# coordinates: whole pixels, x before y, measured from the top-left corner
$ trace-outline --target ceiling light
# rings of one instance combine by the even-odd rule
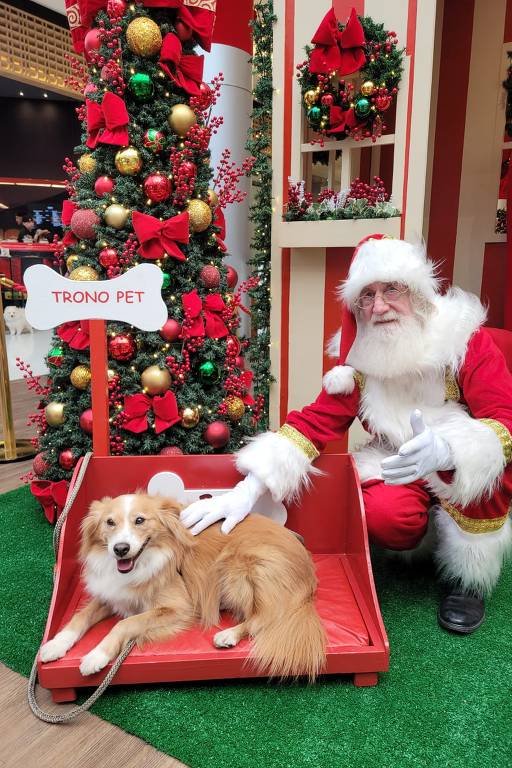
[[[23,91],[21,91],[20,90],[19,95],[23,97],[24,95]]]
[[[9,206],[5,205],[4,203],[0,203],[0,209],[8,209]]]
[[[48,94],[47,93],[43,93],[43,97],[46,98],[48,98]]]

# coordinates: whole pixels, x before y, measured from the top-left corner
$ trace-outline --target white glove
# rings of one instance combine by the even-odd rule
[[[403,485],[417,480],[437,471],[453,469],[453,459],[450,448],[446,441],[424,424],[421,411],[416,409],[411,414],[410,421],[413,432],[413,438],[400,447],[398,454],[385,459],[381,462],[382,474],[385,484],[390,485]]]
[[[255,475],[249,473],[244,480],[239,482],[232,490],[218,496],[199,500],[193,503],[181,512],[180,517],[181,522],[188,528],[192,527],[191,534],[196,535],[214,523],[224,518],[224,522],[221,527],[221,532],[227,534],[250,513],[259,497],[264,494],[267,488]]]

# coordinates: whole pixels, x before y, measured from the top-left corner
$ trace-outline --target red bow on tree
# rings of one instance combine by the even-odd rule
[[[132,215],[132,224],[140,244],[138,251],[144,258],[154,260],[162,258],[167,254],[180,261],[186,261],[186,256],[177,246],[176,241],[187,245],[190,237],[188,212],[181,213],[162,222],[158,219],[149,215],[134,211]]]
[[[63,201],[63,205],[61,214],[61,218],[63,225],[69,227],[73,213],[78,209],[78,205],[74,202],[68,199],[68,200]],[[69,230],[64,235],[62,241],[63,245],[66,246],[75,244],[77,240],[76,236]]]
[[[129,395],[125,397],[123,414],[126,420],[122,424],[123,429],[136,433],[145,432],[148,428],[147,413],[152,410],[155,417],[155,432],[158,434],[166,430],[175,424],[180,421],[176,399],[174,393],[169,390],[162,396],[156,396],[152,398],[144,394]]]
[[[202,301],[198,294],[196,288],[190,292],[182,295],[182,302],[186,317],[189,322],[183,325],[183,335],[186,337],[205,336],[216,339],[227,336],[229,332],[224,322],[220,316],[227,308],[220,294],[210,294]]]
[[[328,133],[338,133],[345,132],[345,128],[353,129],[357,125],[358,121],[353,108],[345,110],[338,106],[331,106],[329,119],[332,127],[328,129]]]
[[[87,125],[88,137],[86,143],[88,147],[94,149],[98,143],[113,145],[125,146],[129,145],[128,128],[129,117],[124,100],[119,96],[110,91],[105,94],[101,105],[97,102],[86,99],[87,113]]]
[[[366,63],[366,57],[363,48],[365,41],[363,28],[357,16],[356,10],[352,8],[349,20],[343,32],[339,32],[338,23],[334,9],[332,7],[323,19],[312,40],[317,47],[311,51],[310,60],[310,72],[316,74],[334,72],[340,75],[346,75],[357,71]]]
[[[192,29],[195,38],[204,50],[210,51],[211,47],[216,10],[216,0],[143,0],[143,4],[147,7],[174,8],[178,8],[177,19],[181,20],[184,24]]]
[[[225,218],[222,210],[220,206],[216,207],[214,216],[213,221],[213,225],[219,228],[220,232],[215,234],[216,239],[219,247],[223,252],[227,252],[227,247],[224,242],[226,235],[226,229]]]
[[[178,37],[172,33],[168,33],[164,38],[160,53],[160,65],[164,72],[181,88],[191,95],[199,96],[201,92],[199,86],[203,78],[203,73],[204,57],[195,55],[182,55],[182,45]]]
[[[45,480],[32,480],[30,487],[31,493],[40,503],[46,517],[51,524],[56,521],[63,509],[66,501],[69,485],[69,481],[63,480],[57,482]]]
[[[254,405],[255,401],[248,391],[252,385],[253,375],[253,371],[246,370],[241,373],[237,380],[242,389],[245,390],[245,394],[237,394],[235,395],[241,398],[245,405]]]
[[[84,350],[88,348],[90,344],[89,331],[89,320],[82,320],[80,321],[73,321],[64,323],[57,328],[57,333],[61,340],[65,342],[73,349],[80,350]]]

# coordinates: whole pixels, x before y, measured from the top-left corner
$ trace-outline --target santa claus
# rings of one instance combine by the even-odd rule
[[[484,598],[497,583],[504,558],[512,546],[512,526],[508,515],[512,494],[512,379],[503,356],[484,327],[485,311],[477,297],[454,287],[441,296],[434,263],[427,259],[423,247],[375,234],[361,242],[354,253],[349,273],[339,291],[343,305],[340,362],[324,378],[322,391],[314,403],[290,414],[279,431],[260,434],[236,454],[237,469],[248,476],[226,495],[194,503],[182,513],[183,522],[195,533],[223,518],[222,530],[227,533],[250,512],[257,498],[268,489],[276,501],[294,498],[315,471],[313,463],[328,441],[340,438],[357,416],[371,437],[354,455],[361,483],[370,542],[390,550],[432,553],[443,581],[447,584],[437,617],[442,628],[467,635],[484,622]]]

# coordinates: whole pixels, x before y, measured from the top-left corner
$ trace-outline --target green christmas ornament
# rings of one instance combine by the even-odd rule
[[[163,272],[163,276],[162,289],[166,289],[169,287],[170,283],[170,274],[166,272]]]
[[[322,114],[321,108],[317,106],[312,106],[307,112],[307,117],[311,124],[317,124],[320,122]]]
[[[355,112],[358,118],[364,118],[368,116],[371,110],[371,104],[368,98],[360,98],[355,104]]]
[[[203,384],[214,384],[219,380],[220,376],[220,371],[217,365],[210,361],[206,361],[199,366],[199,376]]]
[[[144,73],[136,73],[130,77],[128,83],[128,89],[137,102],[144,102],[150,100],[154,93],[154,86],[150,76]]]
[[[63,361],[64,351],[62,347],[53,347],[50,351],[47,358],[48,364],[53,366],[57,368],[61,366]]]
[[[160,131],[154,128],[150,128],[145,131],[143,139],[143,143],[145,147],[149,149],[155,153],[159,152],[163,150],[165,146],[165,138],[164,134]]]

